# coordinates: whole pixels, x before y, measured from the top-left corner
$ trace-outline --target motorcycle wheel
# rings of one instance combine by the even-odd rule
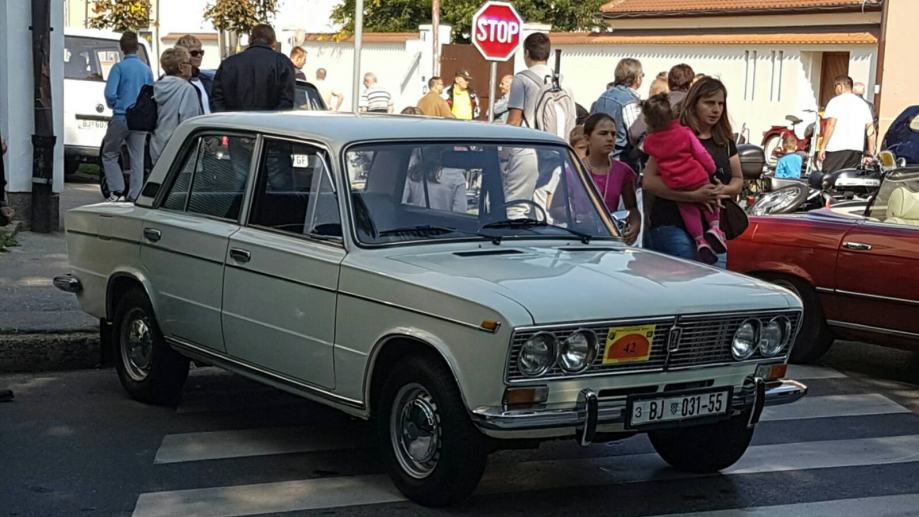
[[[763,147],[767,166],[770,168],[775,168],[778,162],[778,158],[775,153],[775,152],[782,143],[782,137],[776,134],[768,137],[763,143]]]
[[[763,194],[750,209],[750,214],[759,216],[761,215],[784,214],[791,213],[797,210],[806,200],[809,193],[809,189],[805,183],[790,185]]]

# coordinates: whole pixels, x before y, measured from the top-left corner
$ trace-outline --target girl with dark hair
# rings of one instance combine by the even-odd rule
[[[740,160],[732,136],[732,131],[727,112],[727,92],[723,82],[711,77],[703,77],[693,85],[682,104],[680,121],[692,130],[715,163],[713,182],[691,191],[673,190],[663,181],[656,159],[650,159],[644,171],[643,188],[654,197],[650,205],[650,220],[648,238],[648,245],[656,251],[692,260],[699,260],[697,248],[682,219],[677,203],[700,203],[717,204],[721,199],[734,198],[740,193],[743,184]],[[718,266],[726,268],[726,255],[718,256]]]
[[[584,123],[584,135],[588,143],[587,155],[585,164],[597,189],[610,212],[617,211],[621,201],[625,209],[629,211],[628,228],[622,237],[627,244],[633,244],[638,237],[641,227],[641,216],[638,209],[635,185],[637,175],[627,164],[610,158],[616,143],[616,127],[614,119],[606,113],[596,113],[589,116]]]

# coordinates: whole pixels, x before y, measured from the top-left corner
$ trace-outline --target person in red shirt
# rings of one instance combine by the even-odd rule
[[[662,180],[672,190],[693,191],[710,183],[716,167],[711,156],[690,128],[682,125],[675,117],[667,93],[662,93],[649,98],[644,104],[642,109],[649,131],[644,143],[644,151],[656,160]],[[679,212],[687,230],[695,240],[699,257],[706,263],[713,264],[717,261],[717,254],[726,252],[726,238],[719,224],[719,208],[716,204],[678,203]],[[703,221],[707,223],[708,229],[703,228]]]

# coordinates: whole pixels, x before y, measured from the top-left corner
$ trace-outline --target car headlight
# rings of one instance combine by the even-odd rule
[[[557,357],[557,341],[553,334],[546,332],[540,332],[535,335],[526,341],[521,348],[517,361],[519,371],[525,375],[532,377],[542,375],[547,371],[555,364]]]
[[[559,365],[566,373],[577,373],[582,371],[588,367],[593,361],[596,356],[597,350],[597,341],[596,336],[592,331],[584,330],[577,330],[566,338],[560,345],[559,354]]]
[[[771,357],[779,355],[785,347],[789,340],[791,335],[791,321],[786,317],[782,316],[778,316],[769,321],[761,330],[758,343],[758,348],[763,355]]]
[[[744,360],[750,357],[754,352],[757,346],[759,337],[759,320],[749,319],[743,322],[734,334],[731,350],[735,359],[740,360]]]

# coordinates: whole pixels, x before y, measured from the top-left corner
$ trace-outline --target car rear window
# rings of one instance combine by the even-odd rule
[[[67,36],[65,40],[64,65],[65,79],[70,79],[96,81],[103,81],[107,80],[111,68],[123,58],[117,40],[87,37]],[[140,47],[138,55],[142,61],[149,64],[148,56],[144,47]]]

